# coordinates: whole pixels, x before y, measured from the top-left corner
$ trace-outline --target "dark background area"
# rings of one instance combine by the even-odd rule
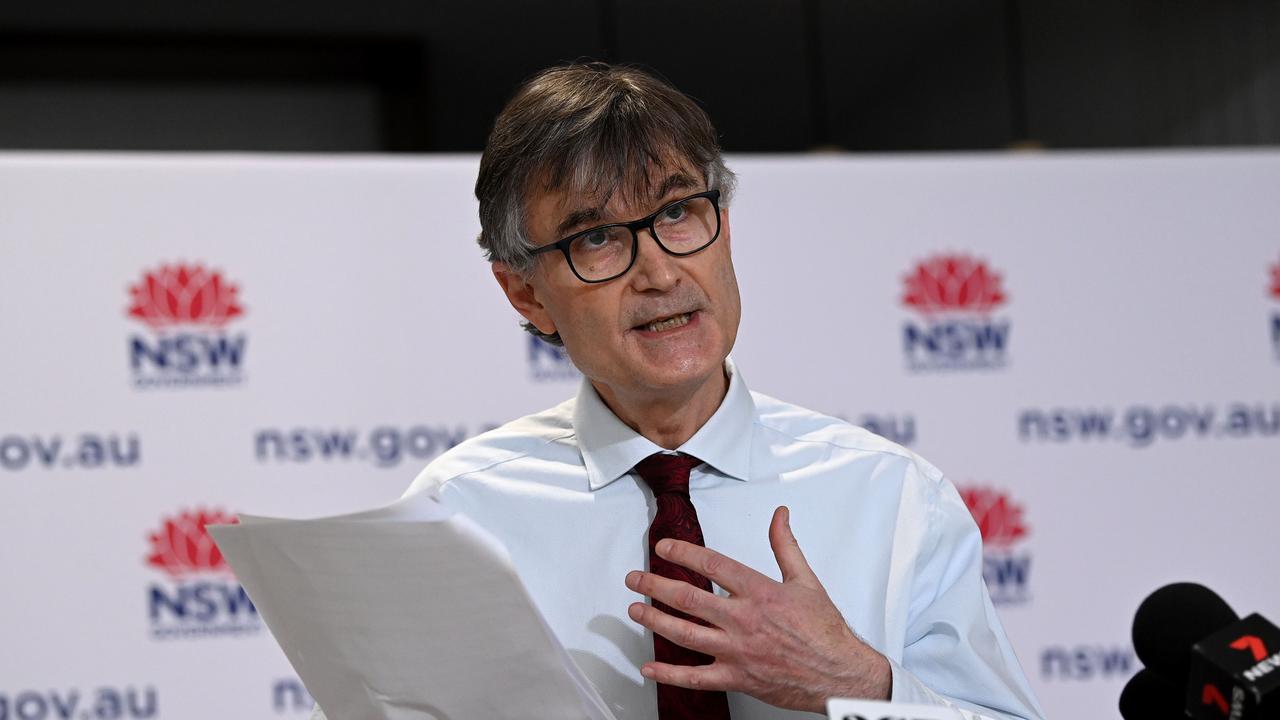
[[[466,152],[480,151],[494,116],[520,80],[544,66],[578,58],[638,63],[662,73],[708,108],[730,152],[769,152],[837,148],[853,151],[968,150],[1038,145],[1057,148],[1280,145],[1280,1],[1160,0],[1097,2],[1082,0],[565,0],[552,3],[515,0],[308,0],[191,2],[140,0],[130,3],[13,0],[0,5],[0,149],[37,149]]]

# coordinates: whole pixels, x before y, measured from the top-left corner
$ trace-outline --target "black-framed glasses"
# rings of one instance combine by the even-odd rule
[[[633,266],[638,253],[639,230],[647,229],[662,250],[672,256],[683,257],[699,252],[712,244],[718,237],[720,229],[719,190],[709,190],[668,203],[650,215],[634,221],[600,226],[579,232],[555,242],[530,250],[531,256],[559,249],[575,275],[585,283],[601,283],[620,277]]]

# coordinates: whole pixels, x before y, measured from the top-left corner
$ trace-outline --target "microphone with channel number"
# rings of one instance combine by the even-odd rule
[[[1280,629],[1255,613],[1242,620],[1215,592],[1195,583],[1175,583],[1159,589],[1140,604],[1133,625],[1134,650],[1146,667],[1130,680],[1120,698],[1120,711],[1125,720],[1190,717],[1199,720],[1256,720],[1280,718]]]

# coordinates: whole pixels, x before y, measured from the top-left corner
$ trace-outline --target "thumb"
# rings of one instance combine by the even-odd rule
[[[789,509],[785,506],[779,506],[775,511],[769,529],[769,540],[784,582],[797,581],[807,584],[821,585],[807,562],[790,527],[789,520]]]

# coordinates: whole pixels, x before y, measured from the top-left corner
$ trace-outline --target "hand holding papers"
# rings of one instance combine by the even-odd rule
[[[208,528],[300,677],[331,720],[392,720],[549,719],[613,720],[607,707],[552,634],[528,596],[500,543],[464,516],[450,512],[424,494],[416,494],[376,511],[316,520],[290,521],[241,515],[241,524]]]

